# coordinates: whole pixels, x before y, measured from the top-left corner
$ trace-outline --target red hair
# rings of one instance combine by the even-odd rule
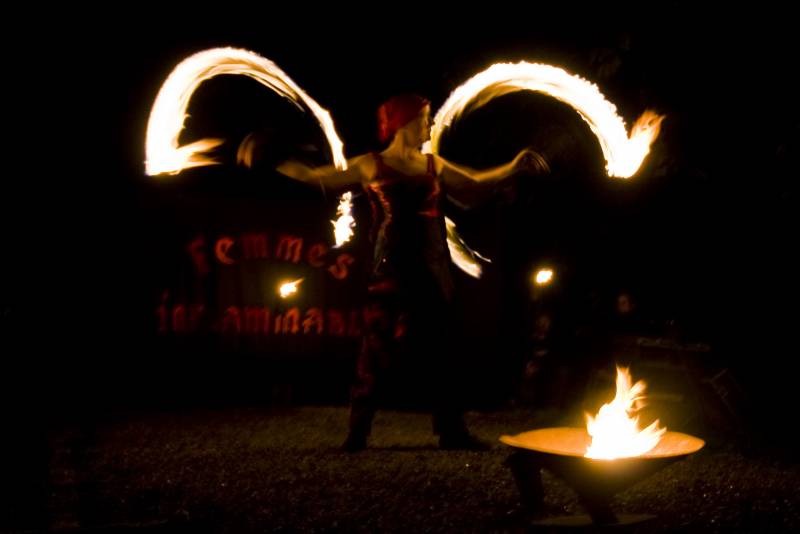
[[[416,118],[425,107],[430,105],[430,101],[420,96],[413,94],[406,94],[393,97],[381,105],[378,109],[378,123],[379,137],[382,143],[391,139],[398,130]]]

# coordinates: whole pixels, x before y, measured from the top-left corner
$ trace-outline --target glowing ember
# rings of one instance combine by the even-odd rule
[[[292,295],[297,293],[298,289],[298,285],[305,279],[302,278],[291,282],[287,282],[280,285],[279,290],[280,296],[283,298],[287,298]]]
[[[560,68],[544,64],[522,62],[515,64],[501,63],[495,64],[472,78],[453,91],[435,117],[431,133],[431,142],[425,149],[436,154],[442,133],[465,111],[479,108],[498,96],[522,90],[541,92],[553,97],[573,107],[588,124],[598,140],[607,163],[606,168],[609,176],[627,178],[637,171],[658,134],[663,117],[647,110],[636,122],[629,137],[623,120],[617,115],[615,106],[606,100],[595,85]]]
[[[553,277],[553,271],[549,269],[540,269],[536,274],[534,280],[537,285],[545,285],[551,282]]]
[[[586,414],[588,434],[593,438],[584,457],[599,459],[611,459],[643,455],[655,447],[666,432],[666,428],[660,428],[658,419],[642,431],[638,427],[638,417],[631,417],[630,414],[638,410],[640,404],[644,397],[645,383],[639,380],[631,387],[631,377],[627,369],[617,367],[616,394],[615,399],[601,407],[596,417]]]
[[[470,248],[463,240],[457,232],[455,223],[450,219],[445,216],[445,220],[447,235],[447,242],[452,262],[464,272],[469,275],[475,278],[480,278],[482,273],[482,267],[478,261],[478,259],[491,263],[491,261]]]
[[[340,169],[348,168],[343,153],[343,145],[336,133],[331,116],[298,86],[279,67],[269,60],[247,50],[228,48],[215,48],[196,53],[183,61],[174,69],[162,86],[151,110],[146,137],[146,173],[151,176],[166,173],[176,174],[183,169],[219,163],[205,153],[223,143],[222,139],[203,139],[184,146],[179,146],[179,136],[183,128],[190,97],[201,83],[218,75],[245,75],[268,87],[303,110],[303,104],[314,114],[324,131],[331,149],[336,167]]]
[[[334,228],[334,235],[336,243],[334,248],[337,248],[349,241],[354,234],[353,228],[355,224],[355,220],[352,215],[352,192],[348,191],[341,195],[337,211],[338,217],[336,221],[331,221]]]

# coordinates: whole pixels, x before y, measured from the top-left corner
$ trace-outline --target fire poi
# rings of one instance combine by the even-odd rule
[[[541,524],[568,526],[576,526],[590,522],[597,524],[618,524],[636,522],[655,517],[650,515],[616,515],[609,506],[614,495],[673,462],[700,450],[705,444],[703,440],[683,433],[670,431],[660,426],[658,420],[640,431],[636,412],[644,399],[645,383],[639,380],[632,386],[629,370],[617,367],[615,399],[603,405],[595,416],[587,415],[587,428],[556,427],[533,430],[512,436],[502,435],[499,440],[515,449],[507,461],[519,490],[523,504],[534,510],[541,509],[544,497],[540,469],[546,468],[562,478],[574,488],[590,517],[575,516],[542,520]]]
[[[301,278],[290,282],[287,282],[280,284],[278,291],[281,297],[285,299],[297,293],[299,284],[305,279]]]
[[[497,63],[476,75],[454,90],[435,116],[431,136],[423,151],[437,153],[442,133],[461,117],[500,96],[517,91],[531,91],[543,93],[569,105],[583,118],[597,138],[605,157],[608,176],[628,178],[638,170],[657,136],[664,117],[648,110],[637,120],[628,136],[624,121],[616,112],[616,107],[605,98],[595,85],[558,67],[538,63],[520,62],[515,64]],[[209,152],[222,144],[223,139],[202,139],[181,147],[178,137],[183,129],[191,96],[203,82],[219,75],[245,75],[285,98],[302,110],[308,110],[315,116],[326,137],[334,164],[340,170],[347,169],[347,159],[330,114],[303,90],[273,62],[251,51],[225,47],[201,51],[183,60],[172,72],[162,86],[151,110],[146,137],[146,171],[147,175],[176,174],[184,169],[220,163]],[[447,239],[453,263],[471,277],[480,278],[482,273],[481,261],[490,261],[471,249],[458,234],[454,223],[450,220],[447,224]],[[354,234],[355,221],[350,214],[350,199],[341,196],[339,207],[339,218],[334,224],[336,248],[344,245]]]
[[[534,507],[540,505],[543,498],[539,471],[543,466],[560,475],[576,489],[593,522],[607,524],[620,522],[608,504],[614,494],[672,462],[702,448],[705,442],[695,437],[661,428],[657,421],[641,431],[634,414],[646,388],[642,382],[632,384],[628,370],[618,369],[616,397],[593,416],[587,415],[587,428],[547,428],[499,438],[502,442],[516,449],[508,461],[524,501]],[[629,135],[624,122],[594,84],[555,66],[521,61],[515,64],[498,63],[479,73],[454,90],[435,116],[430,141],[422,150],[437,154],[442,133],[461,117],[500,96],[519,91],[532,91],[546,94],[572,107],[588,125],[600,144],[609,177],[628,178],[637,172],[658,134],[663,117],[646,110],[636,122]],[[147,175],[176,174],[184,169],[220,163],[209,152],[224,143],[223,139],[202,139],[181,147],[179,140],[192,94],[201,83],[218,75],[233,74],[248,76],[316,117],[325,134],[335,167],[340,170],[347,170],[347,160],[330,114],[305,92],[273,62],[250,51],[232,48],[215,48],[192,55],[177,66],[161,87],[150,114],[146,139],[146,171]],[[452,262],[469,275],[479,279],[482,271],[480,261],[490,261],[471,249],[458,235],[454,222],[446,219],[447,240]],[[338,219],[333,222],[336,247],[343,246],[354,234],[355,221],[352,215],[352,192],[341,196],[337,211]],[[279,292],[284,299],[294,295],[302,279],[280,285]],[[546,284],[552,277],[552,271],[541,271],[535,283]]]

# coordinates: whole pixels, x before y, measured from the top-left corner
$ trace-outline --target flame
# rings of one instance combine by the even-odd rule
[[[615,106],[606,100],[595,85],[560,68],[544,64],[521,62],[516,64],[498,63],[476,75],[454,90],[435,116],[431,132],[431,139],[422,146],[423,153],[438,153],[439,143],[443,132],[466,111],[479,108],[498,96],[522,90],[529,90],[545,93],[573,107],[588,124],[593,133],[597,136],[607,163],[606,169],[609,176],[627,178],[633,175],[639,168],[660,130],[660,123],[665,118],[647,109],[636,122],[629,138],[623,120],[617,115]],[[480,278],[482,271],[475,254],[458,235],[454,224],[450,222],[447,227],[448,243],[453,261],[462,271],[476,278]]]
[[[302,110],[304,104],[317,118],[328,140],[336,167],[341,170],[347,169],[347,164],[343,152],[343,145],[336,132],[330,114],[308,95],[272,61],[247,50],[231,48],[215,48],[196,53],[183,61],[175,68],[161,87],[150,113],[146,137],[146,173],[151,176],[165,173],[176,174],[186,168],[217,164],[217,160],[205,153],[223,143],[223,139],[203,139],[180,147],[179,138],[187,116],[186,112],[191,96],[201,83],[216,76],[226,74],[245,75],[257,81],[290,101]]]
[[[455,223],[449,218],[445,216],[445,222],[447,234],[447,242],[452,262],[464,272],[469,275],[475,278],[480,278],[482,274],[482,267],[478,259],[491,263],[491,260],[481,255],[469,247],[460,236],[457,232]]]
[[[659,427],[658,419],[642,431],[638,427],[638,418],[628,415],[638,410],[638,405],[644,398],[645,383],[640,380],[631,387],[631,377],[627,368],[617,367],[616,394],[615,399],[601,407],[596,417],[586,414],[588,432],[593,439],[584,456],[596,459],[611,459],[641,455],[655,447],[666,432],[666,428]]]
[[[298,289],[298,285],[305,279],[303,278],[291,282],[287,282],[280,285],[279,290],[280,296],[283,298],[287,298],[292,295],[297,293]]]
[[[541,269],[536,273],[534,281],[538,285],[545,285],[551,282],[553,277],[553,271],[550,269]]]
[[[337,211],[338,219],[332,222],[334,229],[334,235],[336,243],[333,248],[338,248],[349,241],[354,234],[353,228],[355,224],[355,220],[352,215],[352,192],[348,191],[341,195]]]
[[[638,119],[629,138],[624,122],[616,112],[616,107],[603,96],[595,85],[558,67],[538,63],[520,62],[516,64],[504,63],[495,64],[473,77],[453,91],[445,103],[435,116],[431,133],[431,141],[424,149],[436,154],[442,133],[467,110],[477,109],[498,96],[522,90],[527,90],[545,93],[573,107],[587,123],[598,139],[607,164],[606,169],[609,176],[627,178],[636,172],[649,151],[649,147],[658,135],[663,117],[648,110]]]
[[[456,89],[435,116],[430,141],[424,145],[423,152],[436,154],[442,133],[467,109],[477,109],[498,96],[521,90],[529,90],[543,92],[572,106],[588,124],[599,140],[607,163],[609,176],[630,177],[637,171],[659,132],[663,117],[647,110],[636,122],[629,138],[614,105],[607,101],[594,85],[557,67],[541,64],[521,62],[517,64],[496,64],[475,76]],[[301,102],[314,113],[326,136],[337,168],[343,170],[347,168],[343,147],[328,111],[322,108],[273,62],[253,52],[232,48],[215,48],[196,53],[183,61],[175,68],[161,87],[150,113],[146,137],[146,171],[147,175],[176,174],[187,168],[218,164],[207,152],[222,144],[223,139],[202,139],[183,146],[178,143],[183,128],[189,101],[193,93],[202,82],[221,74],[242,74],[254,79],[302,109]],[[479,279],[483,270],[477,258],[489,261],[470,249],[459,236],[453,223],[449,221],[447,225],[447,238],[452,260],[458,267],[471,276]],[[339,218],[334,224],[337,247],[353,236],[354,219],[341,212]]]

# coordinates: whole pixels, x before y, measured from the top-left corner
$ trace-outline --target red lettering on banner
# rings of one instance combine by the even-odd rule
[[[246,306],[244,310],[245,320],[245,325],[244,330],[246,334],[269,334],[270,330],[270,313],[268,309],[264,307],[250,306]]]
[[[267,259],[268,255],[268,242],[266,233],[248,233],[242,235],[241,239],[243,243],[244,253],[244,259],[248,260],[259,259]]]
[[[290,261],[297,264],[301,259],[303,243],[303,238],[295,236],[283,234],[279,239],[276,251],[276,258],[286,261]]]
[[[215,250],[215,254],[217,259],[222,263],[227,265],[231,265],[235,263],[234,259],[229,256],[228,252],[233,245],[234,244],[234,240],[226,236],[223,236],[216,241]]]
[[[210,271],[206,255],[204,251],[205,247],[205,239],[202,235],[199,236],[189,243],[187,249],[192,259],[195,268],[198,274],[202,276],[208,275]]]
[[[241,314],[237,306],[229,306],[225,312],[222,323],[222,333],[229,333],[232,329],[232,333],[238,334],[241,333],[242,328],[241,319]]]
[[[308,265],[317,268],[325,268],[334,279],[342,280],[348,277],[350,266],[355,263],[355,258],[349,253],[340,254],[329,264],[330,247],[325,242],[316,242],[304,251],[304,237],[283,233],[274,242],[267,232],[245,232],[235,238],[228,235],[220,235],[213,243],[213,255],[217,262],[226,265],[234,265],[241,261],[267,260],[272,259],[297,264],[304,258]],[[204,277],[210,274],[209,255],[206,249],[206,237],[199,235],[185,246],[197,274]],[[270,243],[274,243],[274,250],[270,249]]]
[[[309,335],[323,335],[356,337],[363,335],[364,325],[371,321],[387,319],[379,307],[375,307],[345,311],[338,309],[325,309],[318,307],[312,307],[302,311],[297,307],[291,308],[281,314],[273,313],[268,307],[248,305],[243,307],[233,305],[225,306],[220,317],[209,315],[209,311],[203,303],[191,304],[177,303],[170,306],[169,301],[170,295],[169,291],[163,291],[159,305],[155,309],[156,327],[159,334],[184,334],[211,331],[229,335],[265,336],[270,334]]]
[[[317,243],[310,247],[308,252],[307,259],[308,263],[313,267],[319,268],[325,265],[324,258],[328,252],[328,248],[326,244],[322,243]]]
[[[343,336],[345,333],[345,324],[344,315],[340,311],[336,310],[330,310],[327,312],[328,320],[328,333],[337,336]]]
[[[324,322],[322,310],[319,308],[311,308],[306,313],[306,315],[303,321],[303,333],[306,334],[310,333],[312,329],[316,329],[316,334],[322,334],[324,330]]]
[[[288,310],[284,315],[282,325],[281,333],[287,334],[285,333],[297,334],[300,330],[300,314],[299,309],[295,307]]]
[[[328,270],[335,279],[341,280],[348,276],[348,267],[356,261],[353,256],[347,253],[343,253],[338,256],[335,264],[330,266]]]

